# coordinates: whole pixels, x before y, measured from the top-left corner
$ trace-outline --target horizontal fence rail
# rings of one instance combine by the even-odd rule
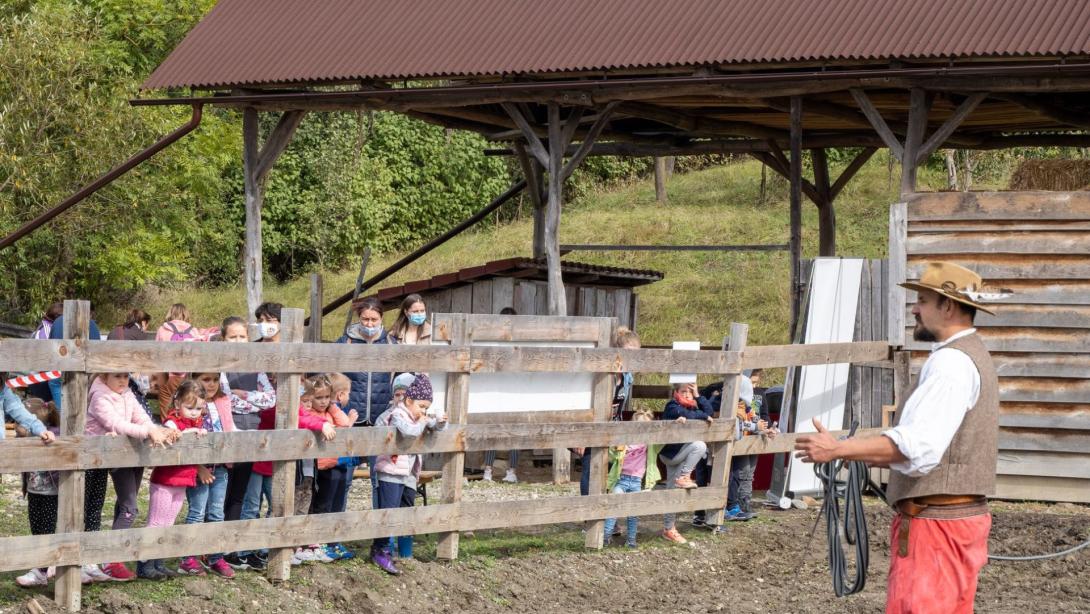
[[[881,361],[890,357],[887,342],[836,343],[804,345],[754,346],[742,351],[588,348],[410,345],[326,344],[306,343],[284,344],[175,343],[146,341],[16,340],[0,339],[0,371],[79,371],[91,373],[124,372],[203,372],[210,371],[292,373],[381,371],[448,372],[511,372],[672,373],[731,374],[747,369],[800,365]]]

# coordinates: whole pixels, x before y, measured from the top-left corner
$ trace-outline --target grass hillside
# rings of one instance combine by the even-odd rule
[[[564,243],[671,244],[788,243],[788,198],[786,182],[769,172],[765,201],[760,198],[761,167],[753,160],[676,176],[668,184],[669,204],[657,205],[650,179],[591,194],[567,205],[562,216],[561,239]],[[581,252],[569,255],[569,259],[618,266],[656,269],[665,273],[665,280],[639,289],[640,300],[639,331],[646,344],[665,344],[676,339],[699,339],[706,344],[719,344],[733,320],[750,323],[750,344],[786,344],[789,313],[787,253],[673,252]],[[847,186],[836,201],[838,253],[845,256],[884,257],[886,248],[888,207],[897,197],[898,176],[889,174],[885,152],[876,156]],[[528,219],[461,235],[399,273],[383,285],[392,286],[500,258],[528,255],[533,223]],[[238,286],[213,290],[189,288],[165,289],[148,296],[143,306],[155,319],[162,318],[171,302],[186,302],[201,325],[213,325],[226,316],[245,312],[244,290]],[[308,306],[309,280],[302,278],[283,285],[265,285],[265,298],[300,307]],[[330,300],[353,287],[357,270],[324,271],[325,299]],[[817,253],[817,208],[804,200],[804,254],[809,257]],[[325,338],[332,339],[343,329],[345,312],[340,310],[324,319]],[[372,258],[368,272],[375,273],[404,254],[390,254]],[[110,324],[119,314],[103,312],[99,318]]]

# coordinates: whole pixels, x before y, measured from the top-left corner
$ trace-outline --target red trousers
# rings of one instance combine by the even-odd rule
[[[893,520],[891,528],[891,561],[888,584],[886,614],[972,614],[979,572],[987,562],[988,537],[992,520],[990,513],[952,520],[907,517],[899,513]],[[908,557],[901,557],[898,552],[898,532],[901,522],[910,521]]]

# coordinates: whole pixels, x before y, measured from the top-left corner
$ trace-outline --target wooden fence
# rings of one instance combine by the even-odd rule
[[[732,326],[730,351],[626,350],[606,347],[574,348],[472,346],[467,344],[416,346],[320,344],[302,343],[303,310],[283,309],[281,344],[180,343],[88,341],[89,305],[71,300],[65,305],[64,341],[0,340],[0,370],[63,370],[62,436],[49,447],[29,438],[0,441],[0,472],[61,471],[57,534],[0,538],[0,572],[57,565],[56,596],[59,604],[74,611],[80,607],[80,564],[178,557],[228,550],[270,548],[269,579],[288,579],[291,548],[300,544],[359,540],[397,535],[439,533],[438,556],[456,558],[459,531],[599,520],[612,516],[647,515],[705,509],[721,511],[726,499],[731,455],[788,451],[794,446],[791,435],[768,441],[753,437],[734,445],[732,419],[703,422],[607,423],[610,372],[683,372],[724,375],[724,398],[737,399],[737,378],[744,368],[886,360],[889,352],[885,342],[791,346],[745,347],[746,325]],[[268,372],[277,374],[277,430],[184,436],[170,448],[154,448],[126,437],[84,437],[89,376],[98,372]],[[102,468],[252,461],[274,461],[272,518],[220,523],[83,533],[84,470]],[[446,411],[451,423],[447,430],[406,441],[389,428],[342,429],[330,443],[296,427],[299,383],[303,372],[402,371],[447,372]],[[441,503],[422,507],[293,516],[295,459],[390,454],[397,453],[445,453]],[[592,447],[592,495],[506,502],[460,502],[464,453],[494,449]],[[488,372],[595,372],[593,422],[466,424],[471,374]],[[705,440],[714,455],[711,485],[694,490],[672,489],[620,495],[605,494],[605,447],[636,443],[678,443]],[[457,315],[451,326],[473,324],[476,332],[515,341],[537,339],[583,327],[603,331],[602,319]],[[586,533],[588,547],[601,547],[600,523]],[[462,330],[439,330],[453,340],[469,340]]]

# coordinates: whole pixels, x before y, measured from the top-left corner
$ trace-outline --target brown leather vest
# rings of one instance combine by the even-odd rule
[[[891,471],[886,497],[892,503],[908,498],[940,494],[955,495],[995,495],[997,458],[999,394],[997,376],[991,357],[978,334],[974,333],[956,340],[944,347],[958,349],[968,355],[978,370],[980,379],[979,399],[967,414],[938,465],[923,477],[909,477],[895,470]],[[905,401],[911,393],[899,405],[894,423],[899,423]],[[914,393],[918,382],[911,387]]]

